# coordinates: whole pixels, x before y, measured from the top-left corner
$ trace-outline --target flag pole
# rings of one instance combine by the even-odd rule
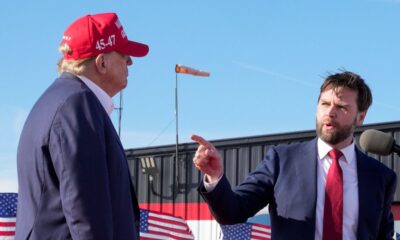
[[[121,139],[121,135],[122,119],[123,102],[123,98],[122,96],[123,92],[121,91],[120,90],[119,97],[119,107],[113,107],[115,108],[113,109],[118,111],[118,131],[117,133],[119,138]]]
[[[122,96],[123,92],[121,90],[120,93],[120,100],[119,107],[118,111],[119,109],[118,125],[118,135],[121,140],[121,128],[122,116],[122,112],[123,106],[122,108],[123,101],[122,103],[123,99],[122,101],[123,97]]]
[[[173,188],[173,196],[176,197],[179,190],[179,138],[178,117],[178,73],[185,74],[194,75],[192,76],[209,77],[210,73],[185,66],[178,64],[176,64],[175,69],[176,74],[175,85],[175,108],[176,130],[176,137],[175,158],[175,169],[176,183],[176,187]],[[175,198],[173,198],[174,202]],[[174,213],[175,209],[173,209]]]
[[[176,137],[175,156],[175,168],[176,184],[180,183],[179,182],[179,168],[178,164],[179,158],[179,153],[178,149],[179,143],[179,137],[178,118],[178,74],[176,71],[175,92],[175,110],[176,128]],[[177,192],[177,190],[179,186],[178,186],[174,188],[173,189],[173,196],[176,196]]]

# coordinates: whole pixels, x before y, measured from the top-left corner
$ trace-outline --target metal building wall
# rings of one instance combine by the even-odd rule
[[[195,218],[206,218],[210,216],[203,216],[205,205],[197,192],[197,187],[201,179],[201,175],[197,169],[193,166],[192,159],[198,144],[192,143],[186,143],[179,146],[179,157],[177,168],[175,165],[175,145],[171,145],[136,149],[127,149],[126,153],[133,181],[137,191],[137,195],[142,207],[150,208],[154,210],[171,213],[177,215],[182,216],[186,219]],[[252,171],[261,160],[270,147],[278,144],[299,142],[311,139],[315,137],[315,130],[279,134],[255,136],[211,141],[217,148],[220,152],[224,160],[224,164],[225,172],[232,185],[236,185],[240,183],[250,171]],[[372,128],[389,133],[400,143],[400,122],[388,122],[390,123],[372,124],[363,126],[356,130],[356,134],[357,145],[359,137],[364,130]],[[153,181],[150,181],[150,176],[141,172],[140,158],[151,156],[154,158],[158,171],[153,177]],[[400,176],[400,158],[395,154],[387,156],[380,156],[369,154],[379,160],[392,169]],[[400,202],[400,186],[398,184],[395,196],[395,201]],[[210,239],[215,237],[205,236],[198,236],[199,239]],[[176,168],[179,172],[176,176]]]

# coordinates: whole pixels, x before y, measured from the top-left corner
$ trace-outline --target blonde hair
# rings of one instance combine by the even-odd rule
[[[91,58],[82,59],[78,60],[66,60],[63,58],[60,59],[57,64],[57,69],[59,73],[64,72],[68,72],[72,73],[76,75],[82,75],[85,71],[87,68],[88,64],[91,60],[95,59],[95,57],[91,57]],[[60,45],[58,50],[63,54],[70,54],[73,52],[72,51],[68,44],[65,43]]]

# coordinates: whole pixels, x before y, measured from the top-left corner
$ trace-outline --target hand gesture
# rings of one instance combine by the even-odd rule
[[[205,174],[209,181],[213,182],[217,180],[221,177],[223,173],[223,169],[222,160],[220,155],[216,148],[210,143],[201,137],[196,135],[192,135],[191,138],[192,140],[197,142],[199,145],[194,157],[193,160],[195,167]]]

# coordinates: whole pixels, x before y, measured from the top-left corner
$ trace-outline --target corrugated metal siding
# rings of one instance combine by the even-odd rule
[[[156,147],[133,149],[126,150],[133,181],[137,191],[137,195],[140,203],[185,203],[202,202],[197,192],[197,187],[202,176],[192,163],[192,159],[197,146],[195,143],[186,143],[179,146],[179,156],[178,167],[179,179],[176,178],[175,167],[175,145],[162,146]],[[238,185],[245,177],[262,159],[267,150],[272,146],[277,144],[299,142],[311,139],[315,137],[315,130],[308,131],[247,137],[212,141],[218,149],[223,157],[224,161],[225,172],[232,185]],[[359,128],[356,132],[357,144],[360,135],[365,129],[374,128],[389,133],[400,143],[400,122],[391,122],[387,123],[366,125]],[[141,172],[140,161],[140,157],[153,156],[159,171],[154,177],[153,187],[151,187],[149,177]],[[370,154],[395,171],[400,176],[400,160],[396,153],[388,156],[379,156]],[[400,201],[400,186],[398,186],[395,196],[395,201]]]

